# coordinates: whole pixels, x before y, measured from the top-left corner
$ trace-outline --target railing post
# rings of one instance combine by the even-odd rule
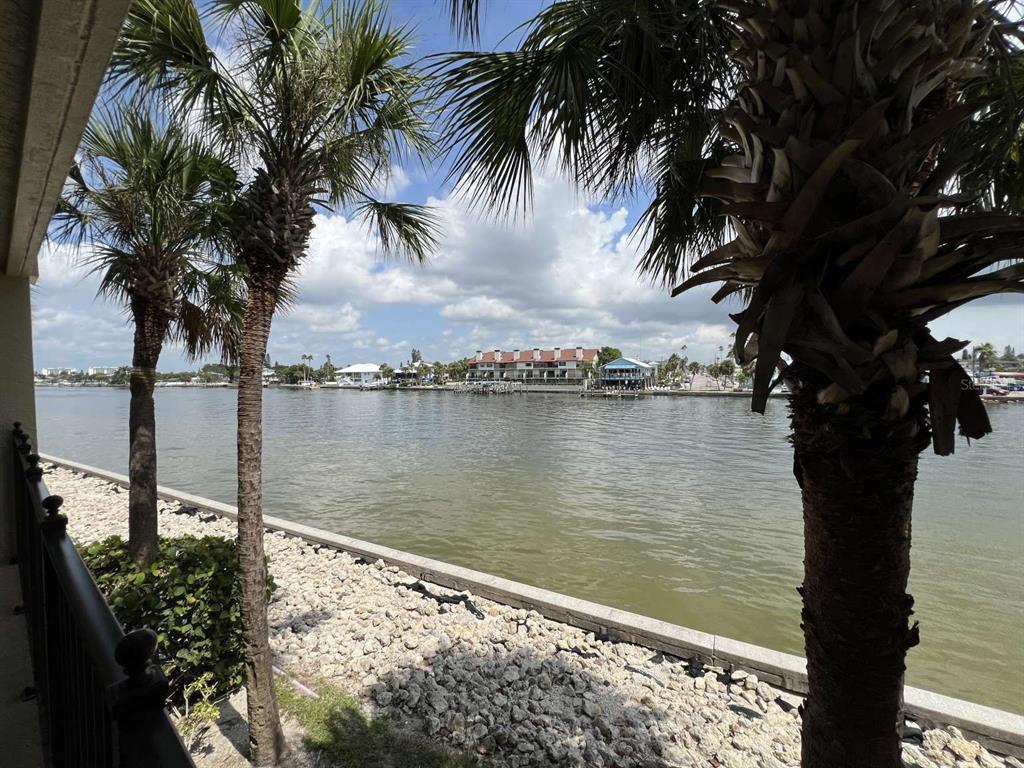
[[[9,497],[12,506],[9,518],[13,523],[15,534],[15,551],[10,562],[19,564],[23,592],[26,572],[25,558],[26,554],[26,522],[27,508],[24,485],[21,481],[21,464],[17,449],[12,454],[12,462],[9,469],[12,473],[10,477],[11,485]],[[24,433],[21,427],[21,422],[14,422],[13,426],[12,445],[20,445],[21,438]]]
[[[56,495],[52,495],[42,499],[42,505],[46,513],[44,518],[40,525],[44,534],[48,534],[59,535],[65,532],[68,522],[67,517],[59,512],[60,509],[63,504],[63,497]],[[41,477],[41,468],[39,471]]]
[[[49,495],[40,501],[45,513],[38,525],[39,559],[38,586],[39,595],[37,628],[39,633],[42,677],[47,737],[54,765],[66,765],[72,760],[71,735],[74,729],[73,710],[74,703],[69,696],[73,667],[70,645],[72,629],[69,625],[65,597],[53,566],[50,553],[44,543],[45,539],[58,540],[66,535],[67,517],[59,512],[64,499],[57,495]]]
[[[127,677],[110,688],[114,718],[118,726],[119,759],[121,768],[158,765],[159,759],[153,736],[161,722],[168,692],[168,682],[159,666],[152,661],[157,645],[157,635],[149,628],[131,631],[119,641],[115,650],[115,659],[123,668]]]
[[[24,474],[25,478],[31,481],[35,481],[41,479],[43,475],[43,471],[39,464],[40,458],[38,454],[33,453],[29,453],[27,457],[29,468],[25,470]]]

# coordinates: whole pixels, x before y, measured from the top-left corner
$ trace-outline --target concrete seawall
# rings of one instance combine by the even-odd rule
[[[379,559],[425,581],[458,590],[464,590],[506,605],[534,610],[550,619],[604,636],[689,659],[696,658],[709,665],[755,672],[761,679],[796,693],[805,692],[807,683],[804,658],[684,627],[443,562],[266,515],[265,527],[371,560]],[[906,712],[925,726],[954,725],[992,751],[1020,757],[1024,755],[1024,716],[907,686],[905,690]],[[238,517],[236,507],[160,486],[159,497],[232,519]],[[45,461],[127,487],[128,477],[64,459],[43,455]]]

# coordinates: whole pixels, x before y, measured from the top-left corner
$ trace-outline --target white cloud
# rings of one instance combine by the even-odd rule
[[[299,304],[290,315],[289,319],[316,333],[350,334],[360,330],[360,312],[349,303],[334,307],[324,307],[306,304]]]
[[[377,181],[377,193],[385,199],[390,200],[404,192],[411,185],[411,180],[403,167],[397,164],[391,164],[387,172],[383,174]]]
[[[504,301],[486,296],[469,297],[457,303],[445,305],[441,310],[442,317],[452,320],[477,322],[491,320],[514,320],[519,319],[519,313]]]
[[[380,261],[376,238],[363,222],[352,220],[340,214],[319,214],[311,239],[308,256],[301,264],[296,280],[302,304],[331,304],[348,301],[373,304],[406,303],[430,304],[438,302],[456,287],[427,269],[399,263],[384,263]]]
[[[399,305],[435,308],[446,328],[412,326],[422,334],[413,340],[430,357],[451,357],[473,352],[476,348],[609,344],[652,357],[668,354],[685,344],[696,354],[711,358],[729,336],[727,308],[709,303],[710,289],[675,299],[639,278],[635,270],[640,244],[629,236],[629,214],[625,207],[605,212],[579,198],[569,185],[551,177],[536,181],[534,213],[526,223],[510,227],[472,215],[463,199],[429,199],[443,225],[442,243],[424,266],[379,262],[376,239],[364,224],[339,215],[319,215],[307,258],[298,277],[300,307],[350,305],[359,309]],[[281,321],[289,326],[305,318],[300,311]]]
[[[638,276],[635,267],[642,244],[629,236],[630,214],[625,208],[606,209],[580,198],[565,182],[543,177],[535,185],[534,213],[526,223],[508,227],[473,215],[463,200],[431,199],[444,231],[437,252],[422,266],[397,261],[381,262],[376,237],[365,225],[338,214],[318,214],[308,254],[297,275],[298,303],[275,320],[270,349],[273,360],[296,361],[301,353],[331,354],[337,363],[380,357],[393,363],[406,358],[413,345],[428,359],[453,359],[482,349],[611,344],[632,355],[658,359],[686,345],[689,357],[710,361],[726,345],[734,324],[728,317],[739,305],[715,305],[709,300],[714,288],[699,289],[674,299]],[[96,278],[85,278],[70,248],[48,246],[40,256],[41,278],[34,296],[38,364],[110,364],[130,359],[131,333],[115,305],[95,300]],[[978,302],[935,324],[935,333],[1024,348],[1024,302],[1009,299]],[[164,367],[181,367],[181,359],[168,350]]]
[[[89,273],[91,268],[85,263],[91,254],[91,249],[86,245],[81,248],[77,248],[64,244],[57,244],[51,241],[45,241],[40,249],[38,259],[40,279],[36,285],[56,288],[74,285],[81,282]]]

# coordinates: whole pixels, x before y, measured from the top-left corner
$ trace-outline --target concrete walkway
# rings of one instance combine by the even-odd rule
[[[35,699],[25,703],[20,699],[23,689],[33,683],[26,625],[24,615],[13,615],[13,608],[21,603],[19,576],[16,565],[1,565],[0,570],[0,744],[2,748],[2,764],[7,768],[39,768],[43,765],[40,741],[38,708]]]

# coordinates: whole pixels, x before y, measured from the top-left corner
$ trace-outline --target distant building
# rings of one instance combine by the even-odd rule
[[[71,376],[80,374],[79,369],[73,368],[43,368],[40,372],[41,376],[48,377]]]
[[[421,362],[408,364],[396,369],[392,380],[397,383],[421,383],[433,380],[433,368],[428,364]]]
[[[377,364],[354,364],[335,371],[335,380],[340,384],[345,383],[346,380],[354,384],[365,385],[371,384],[381,376],[381,366]]]
[[[552,349],[534,349],[505,351],[497,349],[492,352],[477,351],[475,356],[468,358],[467,381],[521,381],[528,384],[557,383],[569,382],[579,384],[588,377],[588,369],[593,370],[599,350],[580,347],[568,348],[556,347]]]
[[[600,385],[604,388],[621,389],[645,389],[654,386],[656,378],[656,366],[632,358],[620,357],[601,366],[599,380]]]
[[[117,367],[91,367],[87,369],[87,374],[90,376],[112,376],[118,372],[119,368]]]
[[[264,386],[266,386],[279,383],[279,378],[274,370],[269,368],[263,368],[262,373],[262,381]]]

